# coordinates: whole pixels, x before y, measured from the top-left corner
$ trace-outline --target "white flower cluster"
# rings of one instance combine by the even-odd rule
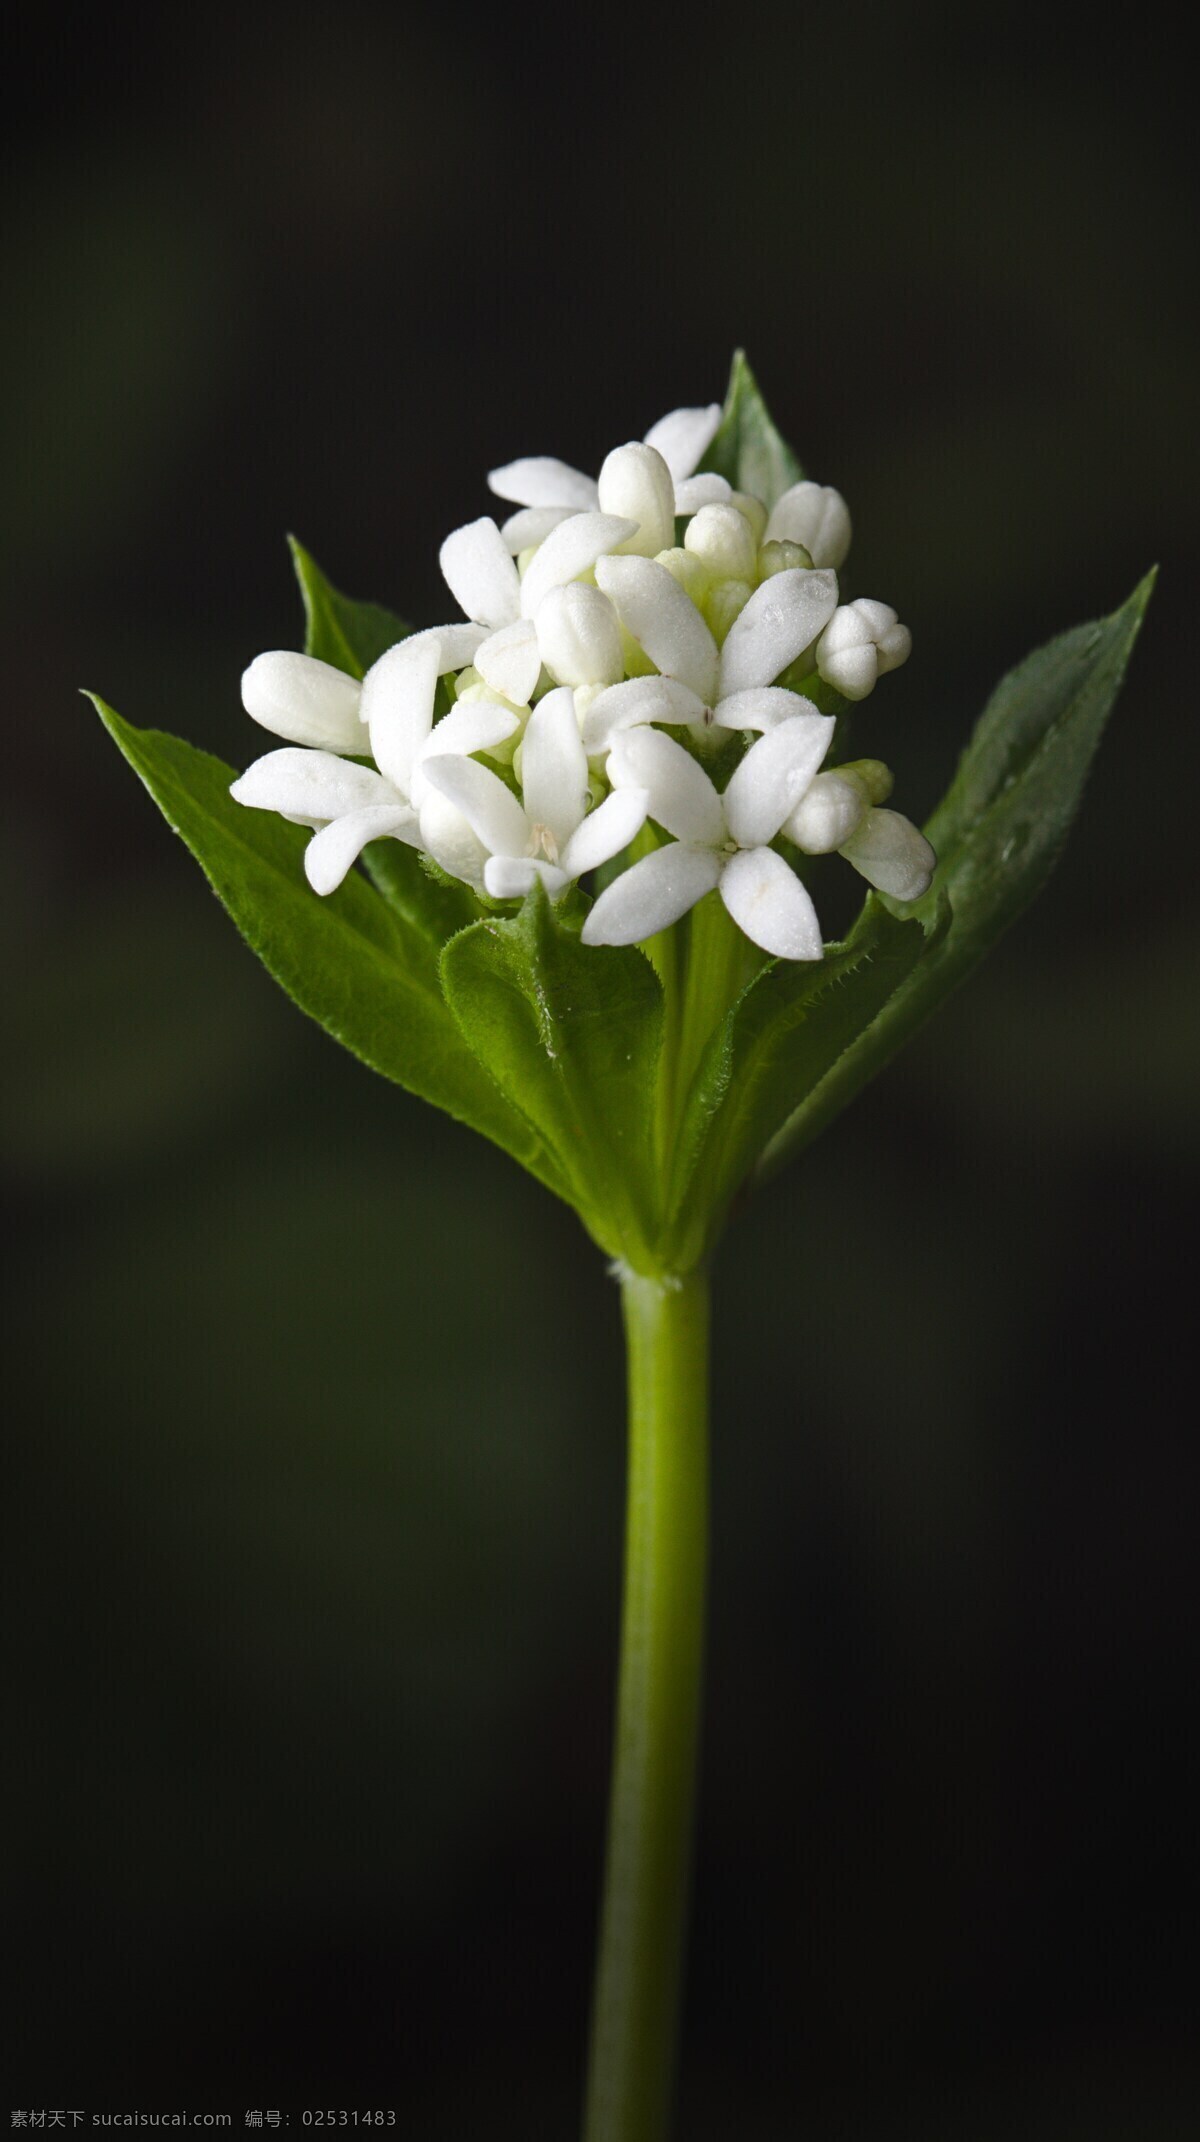
[[[387,651],[360,682],[311,657],[282,651],[258,656],[242,678],[246,712],[289,745],[257,760],[231,787],[235,800],[314,828],[304,867],[317,893],[333,891],[369,841],[392,836],[428,853],[444,871],[497,901],[524,897],[539,877],[551,898],[639,842],[639,856],[607,881],[582,925],[587,944],[635,944],[668,927],[713,888],[753,943],[779,958],[819,960],[823,939],[807,889],[774,843],[780,836],[808,855],[840,851],[871,884],[905,901],[927,889],[936,858],[917,828],[884,806],[892,777],[878,760],[823,770],[835,720],[777,677],[821,678],[854,701],[908,657],[911,637],[888,605],[864,599],[840,605],[837,575],[850,547],[850,514],[835,489],[800,481],[770,508],[713,474],[695,474],[721,418],[716,406],[671,412],[643,440],[613,450],[595,480],[550,457],[523,459],[491,473],[491,491],[518,509],[501,525],[486,516],[454,531],[440,548],[443,576],[468,620],[413,634]],[[755,737],[719,791],[706,769],[733,734]],[[441,679],[452,703],[434,719]]]

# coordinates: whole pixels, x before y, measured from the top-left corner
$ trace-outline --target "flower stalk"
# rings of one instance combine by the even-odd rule
[[[692,1843],[705,1613],[708,1512],[708,1376],[709,1282],[704,1270],[661,1280],[626,1271],[621,1278],[628,1361],[629,1425],[626,1555],[615,1744],[583,2142],[665,2142],[675,2071]]]

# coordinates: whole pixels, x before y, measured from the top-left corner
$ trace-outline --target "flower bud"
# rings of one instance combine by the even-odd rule
[[[698,607],[702,605],[710,584],[710,576],[699,557],[686,548],[674,547],[658,553],[655,562],[665,567]]]
[[[813,855],[831,853],[841,848],[860,826],[870,807],[869,795],[865,785],[849,768],[843,767],[816,775],[799,803],[784,824],[783,831],[803,851]]]
[[[928,890],[937,862],[935,851],[919,830],[902,815],[886,809],[872,809],[840,851],[874,887],[903,902],[919,898]]]
[[[755,591],[748,580],[738,578],[725,578],[713,584],[703,604],[703,612],[718,647],[723,646],[726,636]]]
[[[860,598],[837,609],[817,644],[817,667],[822,677],[850,700],[862,700],[872,691],[878,676],[901,665],[911,649],[911,633],[899,623],[892,607],[872,599]]]
[[[810,570],[813,566],[813,560],[808,550],[798,543],[773,538],[759,549],[757,567],[760,580],[764,580],[780,572],[797,569]]]
[[[772,509],[768,519],[766,533],[768,540],[778,539],[796,542],[807,548],[816,566],[839,568],[849,552],[852,529],[846,502],[833,487],[802,481],[784,493]]]
[[[703,506],[690,520],[685,536],[685,548],[699,560],[711,577],[753,583],[756,569],[756,548],[753,532],[747,518],[734,506],[727,503]]]
[[[736,507],[750,523],[756,549],[764,542],[768,516],[766,508],[760,500],[750,494],[734,491],[730,495],[729,503]]]
[[[621,553],[652,557],[673,543],[675,515],[673,480],[664,458],[653,447],[633,442],[609,452],[599,475],[599,508],[601,513],[617,516],[637,523],[637,532],[618,547]]]
[[[848,777],[854,777],[863,785],[872,806],[878,806],[886,802],[894,787],[894,778],[890,769],[885,763],[877,759],[861,759],[854,762],[849,762],[838,768],[838,772]]]

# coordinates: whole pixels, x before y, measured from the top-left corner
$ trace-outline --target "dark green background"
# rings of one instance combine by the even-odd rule
[[[1060,874],[987,971],[728,1240],[716,1274],[715,1589],[681,2142],[1013,2142],[1190,2136],[1200,2115],[1194,1728],[1198,1658],[1194,1378],[1197,1017],[1194,129],[1183,62],[1150,15],[1085,40],[1040,17],[923,5],[644,16],[368,12],[205,8],[186,29],[90,14],[28,30],[9,73],[3,339],[6,733],[19,778],[2,861],[12,1032],[3,1060],[12,1260],[8,1777],[16,2105],[394,2105],[407,2134],[568,2137],[581,2063],[612,1692],[623,1468],[616,1293],[574,1222],[500,1156],[339,1056],[258,971],[75,689],[243,762],[258,752],[236,688],[251,655],[299,637],[283,531],[298,532],[339,585],[431,623],[447,612],[436,543],[486,506],[485,468],[523,452],[554,451],[586,468],[676,403],[717,397],[738,341],[811,473],[844,489],[857,519],[850,590],[893,600],[915,632],[913,661],[863,708],[857,745],[896,764],[899,807],[925,814],[995,676],[1055,630],[1114,607],[1155,557],[1165,569],[1145,637]]]

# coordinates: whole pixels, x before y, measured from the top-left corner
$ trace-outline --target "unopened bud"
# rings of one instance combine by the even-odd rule
[[[784,571],[796,569],[812,570],[813,560],[807,549],[796,542],[774,539],[762,545],[758,554],[757,565],[760,581]]]
[[[839,569],[848,554],[852,533],[849,511],[843,498],[833,487],[802,481],[785,492],[772,508],[767,524],[767,538],[800,542],[811,554],[815,565]]]
[[[710,584],[710,576],[700,558],[687,548],[674,547],[658,553],[655,562],[665,567],[698,607],[702,605]]]
[[[872,809],[840,851],[869,883],[897,900],[910,901],[921,897],[930,885],[937,860],[935,850],[916,827],[902,815],[889,810]]]
[[[703,613],[718,647],[722,647],[731,628],[755,591],[750,582],[744,579],[729,578],[718,581],[711,587],[703,605]]]
[[[638,523],[636,533],[619,546],[620,552],[652,557],[673,543],[675,515],[674,483],[665,460],[654,448],[639,441],[610,451],[599,474],[599,511]]]
[[[685,548],[700,560],[711,577],[753,583],[756,566],[756,547],[750,523],[736,507],[730,504],[712,504],[704,507],[690,519],[685,537]]]
[[[822,677],[850,700],[862,700],[872,691],[879,675],[899,666],[911,651],[911,633],[899,623],[892,607],[872,599],[860,598],[837,609],[817,644],[817,667]]]
[[[844,767],[815,775],[801,800],[785,822],[782,830],[805,852],[813,855],[831,853],[839,849],[861,824],[870,806],[869,797],[864,784]]]
[[[861,759],[844,765],[836,770],[848,777],[854,776],[863,786],[872,806],[878,806],[886,802],[894,787],[894,778],[890,768],[883,762],[877,759]]]
[[[730,494],[729,502],[740,511],[750,524],[756,548],[760,546],[764,540],[768,517],[766,508],[760,500],[750,494],[735,491]]]

